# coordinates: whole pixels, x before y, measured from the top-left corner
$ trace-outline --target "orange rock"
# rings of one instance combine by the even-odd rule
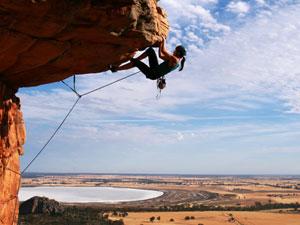
[[[138,50],[155,44],[167,36],[169,27],[164,11],[157,6],[156,0],[104,0],[100,1],[86,0],[77,1],[65,0],[55,0],[33,3],[28,0],[13,1],[7,0],[1,0],[0,5],[0,46],[4,46],[0,51],[0,79],[14,88],[38,85],[62,80],[71,75],[107,71],[109,64],[119,64],[128,60]]]
[[[25,128],[21,112],[20,111],[20,101],[15,95],[15,90],[9,88],[0,81],[0,121],[1,125],[0,130],[0,197],[0,222],[7,225],[16,224],[12,221],[17,221],[18,207],[19,203],[17,197],[20,184],[20,176],[19,155],[23,153],[23,145],[25,141]]]

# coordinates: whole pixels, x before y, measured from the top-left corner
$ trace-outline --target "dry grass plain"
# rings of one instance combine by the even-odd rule
[[[30,177],[26,177],[22,179],[22,186],[100,186],[121,187],[145,189],[159,190],[167,193],[161,200],[157,199],[148,202],[148,206],[152,205],[156,206],[170,204],[202,204],[226,206],[249,206],[254,205],[256,201],[263,204],[270,203],[293,203],[300,202],[300,176],[203,176],[157,175],[112,175],[90,174],[57,174],[53,175],[37,175]],[[202,194],[206,192],[218,194],[218,198],[194,198]],[[131,206],[135,207],[139,204],[129,203],[125,206]]]
[[[150,212],[142,213],[129,213],[129,216],[124,219],[125,225],[145,225],[149,224],[158,225],[196,225],[200,224],[207,225],[227,225],[225,224],[238,225],[300,225],[300,214],[275,213],[265,212]],[[154,222],[150,222],[149,218],[153,216],[160,217],[160,220],[155,219]],[[185,220],[186,216],[192,216],[196,219],[189,220]],[[172,222],[170,221],[171,217],[174,221]]]

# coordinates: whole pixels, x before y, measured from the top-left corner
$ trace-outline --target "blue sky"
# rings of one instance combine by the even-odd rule
[[[167,42],[170,50],[178,44],[184,44],[188,50],[187,63],[183,72],[175,72],[167,76],[167,88],[163,92],[161,98],[157,100],[155,82],[138,75],[81,99],[80,103],[56,137],[29,170],[37,172],[88,172],[111,173],[178,173],[201,174],[300,174],[300,168],[300,16],[300,2],[284,0],[271,1],[261,0],[242,1],[228,0],[162,0],[158,2],[168,13],[171,29]],[[63,118],[68,109],[76,99],[73,93],[58,83],[23,89],[19,92],[27,128],[27,141],[21,163],[23,168],[42,146]],[[94,74],[78,77],[78,88],[81,93],[136,71],[136,69],[123,72]]]

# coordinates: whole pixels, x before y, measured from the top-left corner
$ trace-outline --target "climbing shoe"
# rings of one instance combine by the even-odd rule
[[[109,69],[110,71],[114,73],[117,72],[117,66],[111,65],[110,64]]]

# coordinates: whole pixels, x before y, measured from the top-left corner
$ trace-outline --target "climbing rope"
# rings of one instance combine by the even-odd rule
[[[21,175],[21,173],[19,173],[19,172],[12,169],[8,167],[5,167],[4,169],[12,172],[18,175]]]
[[[109,86],[110,86],[116,83],[128,78],[137,74],[141,72],[139,71],[128,75],[124,77],[119,79],[107,84],[102,86],[98,88],[96,88],[81,95],[81,96],[85,96],[97,91]]]
[[[80,95],[76,90],[69,86],[66,82],[62,81],[61,82],[71,90],[79,97],[80,97]],[[74,85],[74,87],[75,87],[75,86]]]
[[[77,99],[69,110],[64,118],[57,128],[55,130],[53,133],[40,150],[34,157],[27,165],[23,170],[21,174],[22,175],[24,174],[31,165],[39,156],[45,149],[47,146],[55,136],[72,112],[76,106],[79,101],[82,97],[90,94],[105,88],[123,80],[124,80],[137,74],[141,72],[139,71],[134,73],[133,73],[121,78],[109,83],[82,94],[80,94],[76,91],[75,87],[75,83],[74,86],[74,88],[70,87],[66,82],[62,81],[62,83],[70,89],[77,95]],[[75,77],[73,81],[75,82]]]
[[[79,101],[81,97],[78,97],[62,121],[50,137],[46,142],[42,148],[40,150],[35,156],[28,164],[22,172],[21,174],[22,176],[25,172],[37,158],[44,150],[51,141],[55,136],[65,122],[66,120],[74,109],[77,104]]]
[[[73,78],[73,88],[76,92],[76,75],[74,75]]]

